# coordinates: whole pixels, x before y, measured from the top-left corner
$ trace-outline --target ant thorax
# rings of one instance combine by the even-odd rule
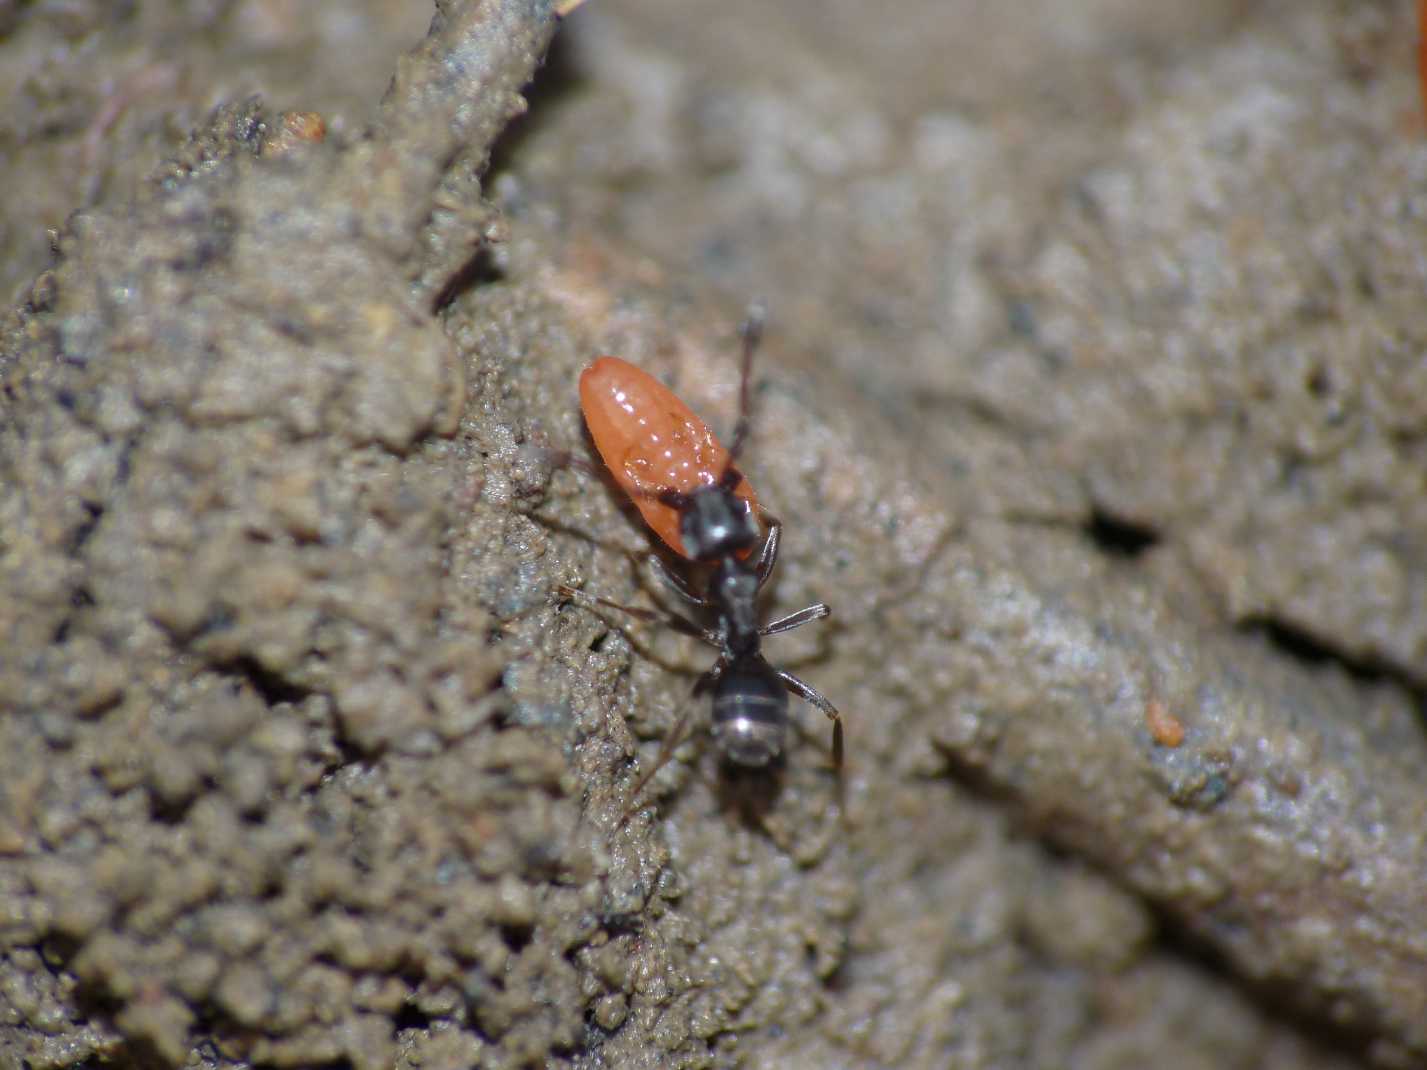
[[[757,575],[735,557],[727,557],[720,560],[709,580],[707,597],[719,617],[722,639],[730,654],[734,657],[759,651],[760,639],[757,605],[759,582]]]

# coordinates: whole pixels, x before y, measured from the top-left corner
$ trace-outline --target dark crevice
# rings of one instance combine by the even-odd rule
[[[534,931],[533,925],[527,924],[506,924],[499,926],[500,934],[508,949],[514,953],[518,953],[528,946],[533,939]]]
[[[1159,543],[1160,535],[1154,528],[1116,516],[1097,504],[1093,506],[1090,518],[1084,527],[1085,533],[1102,553],[1114,557],[1130,559],[1138,558]]]
[[[608,911],[600,914],[599,919],[600,926],[611,938],[628,935],[638,935],[643,933],[647,922],[641,913],[629,911]]]
[[[67,642],[76,619],[79,613],[88,608],[93,607],[96,603],[94,596],[87,587],[79,586],[72,591],[70,597],[70,605],[75,612],[66,615],[56,627],[52,637],[52,642],[56,645],[62,645]]]
[[[270,707],[284,703],[299,704],[305,700],[311,692],[263,666],[251,657],[244,656],[231,663],[229,668],[247,681]]]
[[[429,1028],[435,1019],[423,1011],[416,1005],[408,1001],[402,1004],[393,1018],[392,1029],[394,1034],[398,1034],[408,1030],[423,1031]]]
[[[115,476],[116,485],[123,486],[129,482],[132,472],[132,457],[137,445],[137,439],[129,439],[120,449],[116,465]]]
[[[1305,379],[1305,387],[1310,395],[1319,399],[1327,397],[1332,391],[1332,379],[1327,369],[1322,364],[1314,366]]]
[[[149,791],[149,814],[155,824],[171,828],[181,825],[190,813],[193,803],[201,792],[212,784],[205,784],[205,788],[181,799],[168,800],[163,798],[153,791]]]
[[[163,1055],[160,1049],[150,1038],[142,1036],[128,1036],[112,1061],[96,1061],[93,1065],[97,1068],[101,1066],[117,1066],[133,1070],[158,1070],[172,1064]]]
[[[1301,985],[1294,978],[1253,979],[1216,948],[1194,932],[1173,912],[1154,902],[1148,902],[1149,910],[1156,920],[1160,943],[1166,953],[1216,979],[1240,994],[1260,1011],[1267,1022],[1297,1033],[1315,1050],[1357,1060],[1367,1057],[1391,1031],[1376,1029],[1365,1020],[1356,1025],[1334,1021],[1331,1014],[1311,998],[1305,999]]]
[[[71,534],[68,542],[67,551],[69,555],[73,556],[77,555],[96,529],[104,512],[104,508],[95,503],[87,502],[82,504],[86,515],[84,519],[79,523]]]
[[[498,176],[512,169],[512,161],[521,159],[521,149],[537,127],[558,127],[563,109],[561,103],[574,97],[587,79],[579,61],[579,51],[571,45],[568,33],[556,33],[548,47],[543,61],[534,78],[522,91],[528,104],[521,114],[508,121],[491,146],[482,187],[488,190],[495,188]],[[523,205],[506,203],[502,205],[511,215],[520,216]]]
[[[54,978],[61,978],[83,945],[80,939],[63,933],[52,932],[45,936],[42,942],[33,946],[36,951],[40,952],[40,963]],[[75,990],[81,998],[90,999],[90,989],[82,984]]]
[[[530,135],[536,126],[558,121],[559,102],[579,88],[584,79],[577,67],[574,54],[564,34],[556,34],[534,79],[523,91],[527,104],[522,113],[509,121],[490,148],[481,186],[486,191],[495,188],[499,174],[510,169],[512,159],[519,159],[519,147]],[[431,301],[432,314],[438,313],[463,294],[481,285],[500,280],[502,276],[487,245],[480,245],[473,254],[441,287]],[[500,207],[505,214],[519,219],[524,210],[523,199],[518,192],[502,199]]]
[[[338,754],[338,762],[329,768],[328,773],[335,773],[340,769],[361,768],[366,767],[369,760],[369,754],[341,733],[339,724],[339,730],[335,732],[332,738],[332,743]]]
[[[504,277],[488,245],[480,245],[469,259],[448,278],[432,299],[432,312],[436,315],[462,295],[483,285],[499,281]]]
[[[1334,665],[1355,680],[1370,684],[1393,682],[1415,695],[1422,691],[1420,684],[1383,660],[1364,655],[1354,655],[1298,625],[1275,618],[1266,616],[1249,618],[1241,622],[1241,629],[1248,634],[1259,634],[1279,651],[1294,660],[1310,666]]]
[[[1078,846],[1084,831],[1064,837],[1052,832],[1070,827],[1065,815],[1027,812],[1026,797],[993,776],[985,763],[969,759],[957,749],[932,740],[933,745],[944,762],[944,776],[973,796],[1006,808],[1013,816],[1012,833],[1036,842],[1053,864],[1086,867],[1141,901],[1156,920],[1157,947],[1166,956],[1187,964],[1237,993],[1259,1010],[1266,1021],[1301,1035],[1317,1049],[1360,1059],[1386,1035],[1367,1022],[1358,1026],[1336,1024],[1294,978],[1256,980],[1247,976],[1242,968],[1192,928],[1192,924],[1168,903],[1146,896],[1104,860]],[[1222,927],[1229,924],[1222,913],[1207,920]]]

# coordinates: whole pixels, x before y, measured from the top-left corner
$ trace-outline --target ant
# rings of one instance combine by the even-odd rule
[[[751,366],[763,332],[765,310],[755,304],[741,326],[742,352],[739,415],[730,447],[725,450],[705,424],[668,388],[640,369],[616,357],[600,357],[583,372],[580,383],[582,409],[595,446],[617,482],[630,495],[653,530],[684,559],[713,568],[702,594],[656,557],[650,557],[664,583],[687,605],[714,614],[717,625],[708,629],[677,613],[661,614],[596,598],[562,585],[561,592],[652,622],[663,621],[719,650],[718,661],[700,677],[693,693],[712,691],[712,733],[716,744],[728,761],[744,767],[765,767],[783,752],[788,723],[788,691],[822,710],[832,722],[832,761],[840,776],[843,763],[843,724],[839,710],[816,689],[788,671],[769,664],[761,650],[762,639],[830,616],[831,608],[823,601],[761,625],[756,602],[777,561],[783,524],[759,507],[750,485],[735,464],[751,430]],[[673,756],[692,712],[686,709],[666,738],[653,765],[632,788],[631,801]],[[758,553],[760,515],[769,527]]]

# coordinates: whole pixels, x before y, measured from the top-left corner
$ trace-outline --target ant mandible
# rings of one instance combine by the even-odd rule
[[[664,583],[689,606],[715,614],[716,626],[707,629],[679,614],[668,613],[668,623],[719,650],[718,660],[699,680],[694,693],[712,690],[712,735],[729,762],[748,767],[764,767],[783,751],[789,718],[787,692],[793,692],[822,711],[832,720],[832,761],[840,776],[843,762],[843,728],[840,711],[818,691],[789,671],[770,665],[761,652],[761,640],[831,615],[823,601],[760,626],[756,601],[778,558],[782,523],[760,507],[750,485],[735,464],[751,428],[751,370],[766,316],[755,304],[740,328],[742,347],[739,415],[730,447],[725,449],[705,424],[673,392],[644,371],[614,356],[599,357],[581,374],[581,406],[594,444],[617,483],[629,494],[654,532],[687,561],[713,566],[703,594],[656,557],[651,558]],[[653,765],[633,787],[632,801],[674,754],[692,712],[686,709],[666,738]],[[592,597],[593,602],[651,622],[665,619],[658,613]],[[769,530],[754,557],[760,536],[759,515]],[[564,586],[561,592],[574,599],[591,597]]]

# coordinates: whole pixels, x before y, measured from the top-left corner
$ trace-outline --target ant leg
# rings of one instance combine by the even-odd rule
[[[593,612],[596,606],[613,609],[648,623],[666,623],[675,630],[699,639],[714,647],[722,647],[722,640],[715,632],[703,628],[681,615],[670,612],[659,612],[640,607],[630,606],[592,595],[562,583],[555,588],[559,594]]]
[[[583,591],[560,583],[556,588],[558,594],[592,610],[597,606],[617,610],[635,618],[650,623],[656,623],[664,619],[656,612],[645,608],[626,605],[597,596],[590,595]]]
[[[761,514],[768,525],[769,531],[755,564],[758,590],[764,586],[771,574],[778,556],[782,524],[778,518],[765,511]]]
[[[648,559],[657,575],[664,584],[687,603],[698,608],[707,609],[711,604],[706,598],[695,592],[685,579],[671,569],[655,554],[649,554]]]
[[[693,704],[687,703],[677,722],[664,739],[659,752],[650,768],[640,776],[629,794],[630,805],[620,820],[619,826],[623,826],[638,809],[637,800],[642,791],[652,779],[672,758],[683,737],[692,713]],[[713,684],[724,669],[725,663],[722,657],[717,664],[697,680],[691,693],[691,699]]]
[[[781,618],[772,621],[759,628],[759,634],[763,636],[775,635],[794,629],[812,621],[828,618],[832,611],[826,603],[819,602]]]
[[[817,690],[786,670],[774,669],[775,673],[789,690],[824,712],[833,721],[832,758],[834,766],[840,773],[843,766],[844,749],[843,736],[843,723],[839,710]]]
[[[753,357],[760,343],[767,314],[766,306],[761,302],[752,302],[739,329],[742,340],[742,353],[740,387],[740,412],[732,437],[729,453],[729,469],[744,447],[751,425],[751,377]]]
[[[674,726],[665,737],[659,753],[651,767],[641,775],[630,792],[629,804],[617,827],[622,827],[638,809],[637,800],[643,789],[654,776],[670,761],[682,738],[692,711],[691,705],[685,709]]]

